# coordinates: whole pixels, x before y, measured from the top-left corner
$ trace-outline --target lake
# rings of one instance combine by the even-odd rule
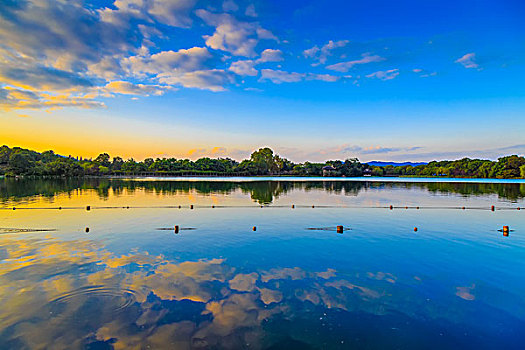
[[[511,181],[431,179],[328,179],[285,178],[215,179],[189,178],[173,179],[0,179],[0,349],[251,349],[523,349],[525,337],[525,181]],[[509,226],[509,232],[501,232],[503,226]]]

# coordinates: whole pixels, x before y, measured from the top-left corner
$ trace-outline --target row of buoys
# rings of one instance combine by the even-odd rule
[[[502,230],[497,230],[503,233],[503,236],[508,237],[510,232],[513,231],[508,227],[510,226],[503,226]],[[338,233],[342,233],[346,230],[345,229],[343,225],[339,225],[337,226],[336,227],[336,232]],[[177,234],[179,233],[180,229],[179,225],[175,225],[172,230]],[[251,231],[257,231],[257,226],[253,226]],[[89,227],[86,227],[85,230],[86,233],[89,233]],[[418,227],[414,227],[414,232],[418,231]],[[190,229],[194,230],[194,228],[186,228],[187,230]],[[161,230],[169,230],[167,229],[158,229]],[[313,230],[313,227],[308,229]]]
[[[501,232],[502,232],[504,236],[508,237],[510,232],[513,230],[510,230],[509,226],[505,225],[506,226],[503,226],[501,230],[497,230]],[[339,225],[337,226],[336,227],[336,232],[341,234],[345,231],[344,226],[340,225]],[[179,225],[175,225],[173,228],[174,233],[177,234],[179,233],[180,229]],[[90,228],[86,227],[84,232],[89,233],[90,232]],[[253,231],[257,231],[257,227],[253,225],[252,230]],[[418,231],[418,227],[414,227],[414,232]]]
[[[482,210],[486,208],[480,207],[472,207],[468,208],[464,206],[460,207],[423,207],[417,206],[413,207],[409,206],[404,206],[396,207],[390,204],[387,208],[391,210],[400,208],[409,209],[413,208],[418,209],[422,208],[427,209],[460,209],[464,210],[468,209],[473,210],[473,209]],[[83,207],[64,207],[61,206],[57,207],[42,207],[34,208],[0,207],[0,210],[35,209],[56,209],[60,210],[65,209],[80,209]],[[320,207],[323,208],[345,208],[349,209],[360,208],[383,208],[385,207],[367,206],[339,206],[335,205],[319,206],[311,205],[312,208]],[[93,209],[130,209],[130,206],[105,206],[103,207],[93,207]],[[208,208],[253,208],[253,206],[229,206],[221,205],[223,206],[212,205]],[[141,207],[134,207],[139,209],[152,208],[174,208],[183,209],[182,204],[177,206],[163,206]],[[509,207],[503,207],[498,209],[493,205],[489,208],[491,211],[500,210],[521,210],[521,207],[517,207],[513,208]],[[260,205],[260,208],[270,207],[271,208],[280,208],[285,207],[277,205],[273,206],[267,205]],[[291,208],[293,209],[301,207],[305,208],[310,207],[306,205],[302,206],[297,206],[292,203]],[[92,207],[89,205],[85,206],[85,211],[91,211]],[[197,208],[193,204],[189,205],[189,209]],[[199,208],[206,208],[203,206]]]

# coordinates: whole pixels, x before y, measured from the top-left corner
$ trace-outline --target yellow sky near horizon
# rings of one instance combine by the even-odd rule
[[[4,115],[0,123],[0,145],[6,145],[10,147],[21,147],[41,152],[52,149],[57,154],[88,158],[95,157],[99,154],[104,152],[127,159],[132,157],[137,160],[142,160],[148,157],[154,157],[199,158],[203,152],[220,156],[219,147],[210,145],[204,145],[204,149],[200,149],[186,139],[188,134],[184,129],[178,132],[172,127],[165,127],[161,128],[148,122],[136,121],[109,120],[103,116],[95,117],[76,116],[72,119],[62,115],[50,115],[20,116],[10,113]],[[53,123],[49,123],[49,118],[53,118]]]

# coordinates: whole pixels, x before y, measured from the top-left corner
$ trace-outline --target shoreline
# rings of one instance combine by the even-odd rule
[[[330,177],[308,176],[232,176],[15,176],[17,177],[0,175],[0,179],[6,180],[7,179],[102,179],[117,180],[140,181],[179,181],[202,182],[206,181],[211,182],[276,182],[280,181],[299,182],[310,182],[319,181],[342,182],[359,182],[412,183],[474,183],[525,184],[525,179],[521,178],[506,179],[488,178],[462,178],[440,177],[396,177],[392,176],[380,177],[369,176],[355,177]]]

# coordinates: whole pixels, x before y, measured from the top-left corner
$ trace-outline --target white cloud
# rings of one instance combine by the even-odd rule
[[[319,80],[327,82],[331,82],[338,81],[339,77],[323,74],[303,73],[293,72],[289,72],[278,70],[266,69],[262,69],[260,81],[264,81],[268,80],[276,84],[285,83],[299,82],[305,80]]]
[[[132,20],[142,20],[148,22],[156,21],[163,24],[176,27],[187,28],[191,26],[192,21],[189,15],[198,0],[117,0],[112,4],[117,9],[106,8],[100,11],[101,19],[105,22],[116,24],[124,24],[128,23]]]
[[[345,46],[350,42],[347,40],[334,41],[330,40],[329,42],[320,48],[317,45],[311,48],[303,51],[303,55],[308,58],[313,58],[318,60],[322,64],[326,63],[328,56],[332,55],[332,51],[338,48],[340,48]]]
[[[327,66],[326,69],[332,70],[340,72],[347,72],[353,67],[356,65],[366,64],[368,63],[384,61],[386,59],[377,55],[366,55],[365,53],[361,59],[350,61],[342,62],[335,64]]]
[[[258,71],[253,67],[256,65],[261,63],[270,62],[277,62],[283,60],[282,55],[282,51],[275,49],[265,49],[261,54],[260,58],[256,60],[251,60],[237,61],[232,63],[229,69],[239,75],[244,76],[254,76],[258,75]]]
[[[397,77],[400,73],[399,74],[399,69],[393,69],[389,70],[383,71],[378,71],[365,76],[368,78],[375,78],[383,80],[391,80]]]
[[[213,57],[206,47],[194,47],[189,49],[183,49],[176,51],[169,50],[146,56],[133,56],[124,60],[127,69],[134,75],[154,74],[152,75],[180,73],[198,70],[202,70],[205,66],[205,62]]]
[[[153,5],[148,12],[156,19],[162,23],[178,27],[189,27],[191,24],[191,20],[188,15],[190,11],[194,6],[197,0],[153,0]]]
[[[319,80],[327,82],[334,82],[340,79],[340,77],[332,75],[326,74],[318,74],[308,73],[306,77],[307,80]]]
[[[265,69],[261,69],[261,81],[268,80],[272,81],[274,83],[279,84],[284,82],[288,83],[293,82],[297,82],[301,81],[306,77],[306,73],[288,72],[279,70]]]
[[[215,27],[215,32],[211,35],[204,36],[205,41],[207,46],[213,49],[229,52],[237,56],[253,57],[257,55],[254,50],[260,39],[265,39],[278,40],[273,34],[260,26],[258,22],[243,22],[236,19],[229,14],[215,14],[203,9],[199,9],[195,13],[209,25]]]
[[[104,90],[110,93],[124,94],[129,95],[142,95],[146,96],[151,95],[162,95],[167,89],[171,88],[167,86],[154,85],[134,84],[130,82],[124,81],[112,81],[105,86]]]
[[[278,62],[283,60],[282,55],[282,51],[277,49],[266,49],[261,53],[261,57],[257,60],[257,63],[270,62]]]
[[[476,54],[474,53],[468,53],[463,56],[455,61],[455,63],[457,63],[461,64],[466,68],[478,68],[480,64],[476,63]]]
[[[159,82],[170,85],[178,85],[189,88],[195,88],[217,92],[226,90],[224,86],[233,82],[234,80],[231,74],[227,71],[219,69],[213,69],[209,70],[202,70],[189,72],[181,74],[175,74],[165,73],[158,76]]]
[[[237,61],[232,63],[229,69],[230,70],[238,75],[243,76],[256,76],[258,75],[258,71],[254,68],[255,62],[251,60],[245,60],[243,61]]]

